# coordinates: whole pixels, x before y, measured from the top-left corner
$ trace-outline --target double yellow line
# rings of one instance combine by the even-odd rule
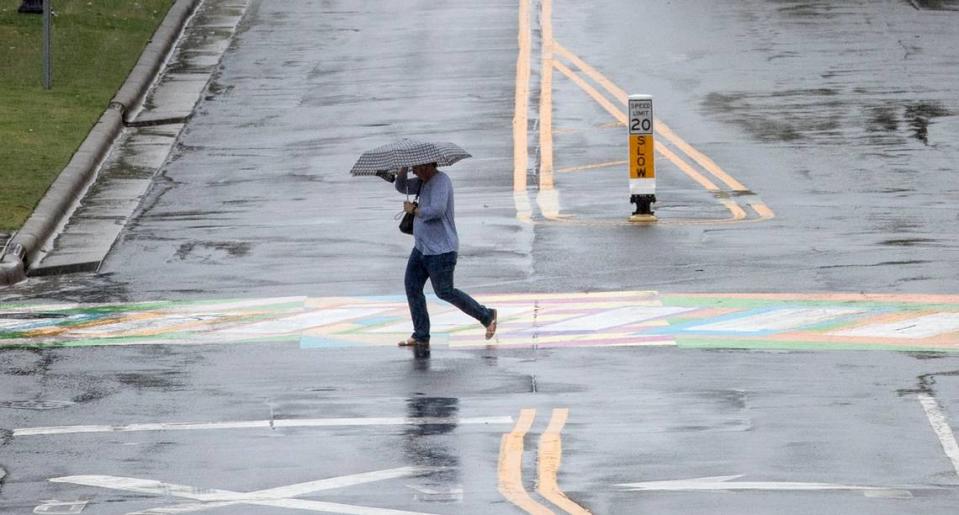
[[[625,127],[627,114],[556,56],[570,63],[600,86],[625,108],[628,102],[628,94],[596,69],[554,40],[552,24],[552,0],[542,0],[540,18],[542,36],[540,100],[539,105],[539,145],[540,155],[538,204],[545,219],[560,220],[558,195],[555,189],[553,158],[552,113],[552,70],[556,69],[574,83]],[[753,220],[766,220],[775,217],[774,213],[744,185],[730,175],[711,159],[681,138],[658,117],[653,126],[658,137],[654,147],[658,154],[672,163],[685,174],[715,196],[731,212],[731,217],[723,220],[701,220],[685,221],[709,223],[747,220],[750,216],[733,197],[745,197],[747,204],[756,215]],[[517,81],[514,117],[514,196],[519,219],[530,222],[531,211],[527,194],[528,144],[528,103],[531,55],[530,16],[529,0],[520,0],[519,33],[519,53],[517,61]],[[703,173],[661,141],[666,140],[699,166]],[[726,186],[725,190],[716,184],[713,178]],[[601,166],[614,165],[620,162],[610,162]],[[598,166],[576,168],[585,169],[602,167]]]
[[[500,448],[498,467],[498,489],[503,496],[513,504],[530,514],[543,515],[551,515],[555,512],[532,498],[525,488],[522,477],[522,459],[524,451],[524,439],[532,426],[536,413],[535,409],[523,409],[512,431],[503,435]],[[576,515],[584,515],[592,513],[568,498],[558,486],[557,476],[562,457],[561,433],[569,415],[568,409],[553,409],[548,428],[540,437],[538,449],[537,469],[538,485],[536,491],[544,498],[565,512]]]

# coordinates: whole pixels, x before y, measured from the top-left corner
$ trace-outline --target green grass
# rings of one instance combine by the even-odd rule
[[[41,85],[42,63],[42,16],[16,13],[21,0],[0,0],[0,232],[19,228],[78,147],[124,81],[150,38],[172,4],[172,0],[54,0],[53,58],[53,88],[45,91]]]

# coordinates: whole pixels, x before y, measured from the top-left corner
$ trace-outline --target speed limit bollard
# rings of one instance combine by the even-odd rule
[[[650,206],[656,201],[655,192],[655,176],[652,96],[638,94],[629,96],[628,101],[629,122],[628,127],[629,151],[629,186],[632,203],[636,204],[636,211],[630,216],[630,221],[645,222],[657,221]]]

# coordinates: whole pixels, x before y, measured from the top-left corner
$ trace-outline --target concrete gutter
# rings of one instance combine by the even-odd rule
[[[201,0],[177,0],[161,23],[125,81],[105,111],[71,159],[45,194],[21,229],[13,235],[4,254],[0,259],[0,286],[11,285],[25,280],[28,265],[35,254],[59,228],[86,187],[123,127],[129,112],[133,110],[146,94],[165,60],[178,38],[185,24]]]

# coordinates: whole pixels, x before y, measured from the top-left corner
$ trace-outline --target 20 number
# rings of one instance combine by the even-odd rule
[[[646,132],[650,131],[651,127],[651,120],[647,118],[641,119],[634,118],[631,120],[630,131],[637,131],[641,130]]]

